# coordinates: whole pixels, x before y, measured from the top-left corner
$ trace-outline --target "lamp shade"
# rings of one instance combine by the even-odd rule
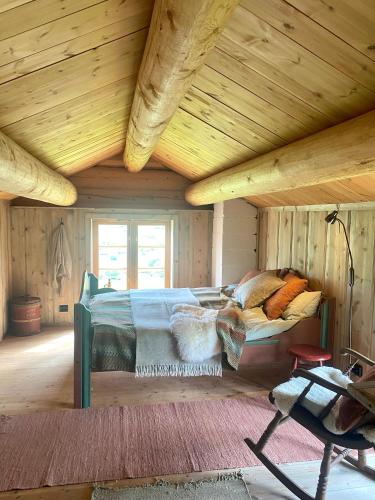
[[[330,224],[334,224],[336,221],[337,220],[338,212],[339,211],[335,210],[329,214],[328,215],[325,219],[326,222]]]

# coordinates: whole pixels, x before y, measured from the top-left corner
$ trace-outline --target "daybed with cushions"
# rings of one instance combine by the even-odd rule
[[[131,290],[120,292],[109,289],[99,289],[96,277],[89,273],[84,274],[80,300],[75,306],[75,350],[74,354],[75,372],[75,407],[90,407],[90,371],[133,371],[138,376],[197,376],[201,375],[222,376],[222,361],[237,369],[241,363],[287,360],[286,347],[296,341],[327,347],[330,341],[329,328],[330,302],[320,300],[322,294],[306,290],[309,284],[292,270],[257,272],[253,276],[244,278],[237,286],[218,288],[143,290]]]
[[[252,337],[247,339],[241,357],[241,365],[252,365],[270,363],[291,362],[287,352],[290,346],[294,344],[308,344],[332,351],[333,344],[335,299],[326,297],[320,290],[315,290],[318,286],[315,281],[314,290],[308,281],[300,275],[297,271],[289,269],[279,269],[272,271],[263,271],[273,273],[287,282],[287,286],[282,287],[269,297],[264,303],[262,308],[251,309],[250,317],[255,315],[262,320],[252,331]],[[250,279],[254,280],[262,271],[256,270],[250,270],[233,290],[234,295],[238,292],[238,288],[246,283]],[[258,336],[258,331],[262,333],[276,326],[273,326],[281,323],[280,332],[273,335]],[[291,324],[291,320],[295,322],[292,326],[282,327],[282,322]],[[290,275],[294,276],[299,279],[293,283],[293,279]],[[287,335],[281,334],[287,330]]]

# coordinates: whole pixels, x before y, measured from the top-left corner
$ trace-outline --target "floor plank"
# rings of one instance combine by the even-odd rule
[[[73,403],[73,333],[71,328],[46,328],[40,335],[20,338],[8,337],[0,344],[0,414],[15,414],[71,408]],[[209,377],[136,379],[133,374],[117,372],[93,374],[93,407],[110,405],[145,404],[206,399],[234,398],[254,394],[267,394],[285,375],[279,367],[268,367],[260,369],[243,368],[238,373],[226,370],[222,380]],[[340,464],[331,471],[327,500],[375,499],[375,482],[346,465]],[[35,500],[87,500],[91,498],[92,484],[80,484],[0,493],[0,500],[28,499]],[[295,499],[264,467],[254,467],[241,470],[254,500]],[[315,462],[285,464],[280,467],[310,493],[314,492],[320,464]],[[216,477],[219,471],[166,476],[162,479],[178,482]],[[117,487],[152,483],[159,478],[152,477],[104,483],[108,486]],[[375,466],[375,456],[369,458],[371,465]]]
[[[15,414],[69,408],[73,408],[73,331],[69,328],[45,328],[42,334],[30,337],[6,337],[0,345],[0,412],[4,414]],[[280,378],[280,372],[276,367],[264,378],[263,370],[253,370],[242,369],[238,372],[226,370],[223,378],[209,377],[179,378],[136,378],[132,373],[116,372],[93,373],[92,378],[93,393],[92,400],[92,407],[115,405],[164,403],[163,402],[239,397],[255,393],[267,394]]]

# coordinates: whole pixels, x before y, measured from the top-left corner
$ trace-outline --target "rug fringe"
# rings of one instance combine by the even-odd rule
[[[222,377],[222,366],[218,364],[176,365],[137,365],[135,371],[135,377],[156,377],[160,376],[179,377],[206,376],[215,376]]]
[[[152,483],[143,484],[134,486],[128,486],[128,488],[142,488],[147,489],[151,487],[174,486],[178,490],[182,488],[188,490],[207,483],[213,483],[225,481],[230,481],[239,479],[243,480],[243,474],[241,470],[231,472],[223,473],[218,473],[216,477],[202,479],[200,480],[194,480],[186,482],[177,483],[159,479]],[[118,487],[106,487],[99,483],[93,483],[93,487],[94,487],[96,491],[106,492],[110,492],[123,491],[124,486]]]

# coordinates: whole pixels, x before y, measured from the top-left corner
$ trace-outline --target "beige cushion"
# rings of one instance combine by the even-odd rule
[[[304,291],[291,301],[281,316],[285,319],[289,319],[298,320],[313,316],[316,314],[321,298],[322,292],[318,291],[312,292]]]
[[[250,279],[251,279],[257,276],[263,272],[261,270],[257,270],[253,269],[251,270],[249,270],[241,279],[236,288],[236,289],[244,283]]]
[[[266,271],[238,286],[235,292],[234,297],[241,305],[244,309],[256,307],[260,306],[269,297],[276,291],[286,284],[285,282],[276,276],[275,271]]]

